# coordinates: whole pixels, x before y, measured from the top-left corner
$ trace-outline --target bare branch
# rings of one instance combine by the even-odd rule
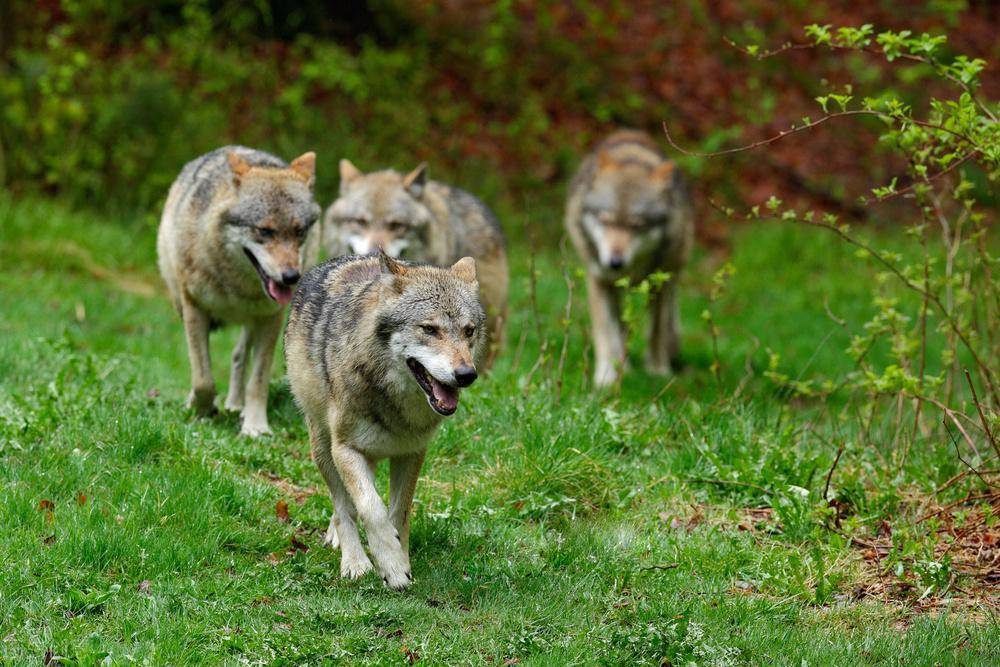
[[[823,499],[827,500],[830,485],[833,474],[845,449],[845,446],[842,442],[839,447],[834,460],[826,476],[823,494]]]
[[[742,146],[713,152],[704,152],[690,151],[677,144],[671,135],[666,122],[663,122],[663,131],[670,146],[684,155],[699,157],[716,157],[749,151],[775,142],[788,136],[812,129],[831,120],[849,117],[865,116],[892,120],[946,132],[955,136],[970,144],[974,143],[969,136],[941,125],[931,123],[908,117],[894,115],[884,112],[868,109],[856,109],[830,113],[802,125],[796,126],[765,139]]]
[[[976,389],[971,377],[969,370],[965,368],[965,375],[973,397],[973,401],[977,409],[983,429],[995,453],[1000,457],[1000,447],[996,441],[990,428],[977,394]]]
[[[980,472],[980,471],[963,458],[957,440],[952,434],[948,426],[947,420],[943,420],[946,429],[951,437],[952,442],[956,450],[956,454],[961,462],[974,474],[983,482],[987,489],[992,489],[993,487]],[[968,436],[958,421],[953,418],[952,419],[968,442]]]

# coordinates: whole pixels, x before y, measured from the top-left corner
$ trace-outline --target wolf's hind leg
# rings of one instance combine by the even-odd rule
[[[625,342],[620,319],[619,297],[614,287],[605,285],[588,274],[587,280],[588,298],[595,355],[594,385],[598,388],[606,387],[615,383],[619,378],[626,360]]]
[[[407,587],[412,579],[410,569],[401,547],[400,536],[390,520],[388,512],[374,485],[374,480],[370,464],[360,452],[344,444],[334,442],[331,452],[340,479],[365,525],[370,550],[387,587],[397,590]],[[341,533],[341,548],[346,549],[345,533]],[[340,506],[336,509],[340,520]]]
[[[680,352],[680,327],[677,298],[677,290],[674,282],[667,281],[651,303],[651,316],[649,341],[646,356],[646,367],[648,372],[663,375],[678,367]]]
[[[390,504],[389,513],[391,521],[398,533],[400,545],[409,566],[409,552],[408,545],[412,504],[419,473],[425,457],[426,449],[416,453],[390,459]]]
[[[181,313],[187,341],[191,374],[192,389],[187,400],[187,407],[201,416],[206,416],[214,413],[215,386],[211,368],[209,341],[209,317],[197,306],[182,297],[181,302]]]
[[[250,334],[249,326],[243,326],[238,340],[232,352],[230,379],[227,396],[224,406],[226,410],[236,412],[241,411],[244,405],[245,395],[245,373]]]
[[[267,417],[267,406],[268,390],[274,351],[282,322],[281,314],[259,321],[252,326],[249,339],[252,361],[250,376],[246,386],[246,396],[243,411],[243,422],[241,431],[244,435],[255,436],[270,434],[270,430]]]

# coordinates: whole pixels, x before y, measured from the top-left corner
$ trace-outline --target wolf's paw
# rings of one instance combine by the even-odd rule
[[[340,569],[341,577],[352,580],[358,579],[373,569],[373,564],[363,552],[353,556],[345,553],[342,556]]]
[[[413,583],[413,576],[409,569],[399,571],[395,571],[388,573],[383,572],[383,583],[388,589],[399,591],[407,588]]]
[[[213,388],[199,388],[192,389],[188,396],[186,403],[187,409],[192,410],[199,416],[203,417],[212,416],[217,412],[214,404],[215,392]]]
[[[671,364],[667,361],[657,360],[651,358],[647,358],[645,364],[646,372],[652,375],[667,376],[671,374],[672,370]]]
[[[272,433],[266,418],[254,418],[244,415],[241,431],[241,435],[252,437],[259,437],[269,435]]]
[[[267,422],[250,423],[243,419],[243,426],[240,430],[240,435],[244,435],[251,438],[258,438],[262,436],[271,435],[271,427],[267,425]]]
[[[325,533],[322,544],[325,546],[335,550],[339,549],[340,545],[339,536],[331,520],[331,524]]]
[[[391,544],[384,544],[380,550],[373,547],[373,555],[377,561],[384,584],[392,590],[401,590],[409,587],[413,580],[409,563],[407,556],[403,552],[397,540],[393,539]]]
[[[242,397],[227,395],[224,405],[224,409],[229,412],[241,412],[244,406],[244,402]]]
[[[596,389],[605,389],[614,385],[618,380],[621,373],[616,367],[598,367],[594,374],[593,380],[593,384]]]

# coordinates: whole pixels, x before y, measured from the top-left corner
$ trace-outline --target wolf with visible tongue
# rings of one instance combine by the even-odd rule
[[[225,408],[242,413],[242,433],[253,436],[269,433],[266,406],[273,355],[286,307],[291,300],[302,269],[302,247],[306,234],[321,213],[313,194],[315,155],[309,152],[288,163],[264,151],[229,145],[202,156],[187,164],[171,187],[161,219],[157,245],[160,271],[172,300],[183,321],[191,367],[192,386],[187,405],[202,416],[215,412],[215,388],[208,347],[210,329],[222,324],[242,324],[242,331],[232,355],[231,374]],[[245,378],[248,356],[251,360],[249,381]]]
[[[347,256],[325,262],[307,273],[294,296],[285,333],[286,368],[293,395],[304,414],[310,436],[313,458],[328,484],[334,509],[324,543],[341,550],[341,576],[354,579],[374,568],[361,543],[356,522],[359,516],[365,525],[370,552],[387,587],[404,589],[412,580],[408,551],[410,511],[417,479],[429,441],[444,418],[458,410],[461,389],[473,383],[487,351],[486,313],[480,300],[475,261],[467,256],[446,269],[394,260],[381,250],[378,256]],[[390,500],[387,508],[374,485],[374,468],[380,459],[390,459]]]

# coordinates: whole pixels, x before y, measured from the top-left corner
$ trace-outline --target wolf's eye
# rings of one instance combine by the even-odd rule
[[[427,335],[436,336],[438,335],[439,331],[438,327],[431,325],[420,325],[421,330]]]
[[[464,329],[464,334],[467,338],[471,338],[474,335],[475,331],[475,327],[472,325],[467,325]]]
[[[405,232],[408,226],[407,224],[401,221],[392,221],[387,223],[387,226],[390,231],[397,234]]]
[[[270,228],[257,227],[257,231],[258,235],[263,239],[272,239],[275,235],[275,230]]]

